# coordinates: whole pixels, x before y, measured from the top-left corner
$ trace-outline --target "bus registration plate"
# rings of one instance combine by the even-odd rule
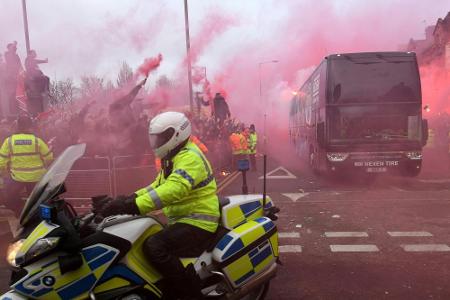
[[[365,170],[369,173],[378,173],[387,172],[387,168],[385,167],[370,167]]]

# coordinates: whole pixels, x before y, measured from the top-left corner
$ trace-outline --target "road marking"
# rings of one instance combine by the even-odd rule
[[[305,197],[306,196],[310,194],[308,193],[283,193],[281,194],[291,199],[294,203],[301,198]]]
[[[448,252],[450,251],[450,247],[448,245],[444,244],[410,244],[408,245],[401,245],[404,251],[409,252]]]
[[[365,244],[361,245],[330,245],[330,248],[332,252],[378,252],[379,250],[377,246],[372,244]]]
[[[219,193],[229,185],[237,178],[238,178],[241,173],[240,172],[236,172],[230,179],[223,184],[217,189],[217,193]]]
[[[300,233],[296,232],[279,232],[278,235],[279,238],[300,238]]]
[[[418,181],[420,182],[429,183],[450,183],[450,179],[419,179]]]
[[[423,231],[400,231],[396,232],[388,232],[388,234],[392,237],[429,237],[433,236],[431,233]]]
[[[325,232],[325,237],[331,238],[340,237],[368,237],[368,234],[365,232]]]
[[[231,173],[221,181],[218,185],[218,187],[220,187],[235,176],[238,172],[239,171],[234,171]]]
[[[281,245],[283,246],[279,246],[279,252],[282,253],[298,253],[302,252],[302,246],[298,245]]]
[[[390,186],[391,189],[396,191],[405,192],[406,192],[406,190],[398,187],[396,186]]]
[[[283,167],[281,166],[273,170],[266,174],[266,179],[296,179],[297,177],[292,173]],[[272,175],[279,171],[283,172],[287,175]],[[262,176],[258,178],[260,179],[264,179],[264,176]]]

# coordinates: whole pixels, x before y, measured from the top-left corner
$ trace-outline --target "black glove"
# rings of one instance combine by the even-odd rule
[[[91,198],[92,202],[92,211],[94,214],[98,214],[102,209],[105,204],[113,200],[112,198],[106,195],[99,195]]]
[[[101,217],[106,217],[114,215],[123,214],[127,214],[136,215],[140,214],[139,210],[136,204],[136,194],[133,194],[129,196],[119,196],[115,199],[110,201],[103,206],[100,212]]]

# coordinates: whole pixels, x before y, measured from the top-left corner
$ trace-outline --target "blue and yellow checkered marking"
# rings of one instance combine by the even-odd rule
[[[244,256],[235,262],[224,268],[226,272],[231,278],[234,282],[236,286],[240,286],[248,280],[254,275],[259,273],[261,271],[268,265],[273,262],[274,258],[272,248],[269,242],[265,241],[260,245],[251,250],[248,254]]]
[[[71,299],[75,297],[84,293],[85,292],[90,290],[97,280],[97,278],[92,274],[89,275],[77,281],[58,291],[58,295],[63,299]]]
[[[227,234],[226,235],[222,237],[222,238],[217,245],[216,248],[220,250],[224,250],[227,245],[233,240],[233,237],[231,235]]]
[[[266,217],[260,217],[250,221],[246,222],[242,225],[234,229],[222,238],[214,252],[214,259],[227,265],[222,268],[235,287],[246,283],[248,280],[265,269],[269,265],[275,263],[275,258],[278,254],[277,249],[278,245],[276,229],[274,222]],[[264,236],[268,238],[256,246],[247,249],[245,248]],[[235,256],[240,250],[242,254],[241,258]],[[227,260],[231,262],[227,264]],[[235,258],[230,260],[233,256]]]
[[[95,245],[91,247],[83,249],[81,253],[85,263],[77,270],[61,275],[59,267],[54,264],[58,261],[53,260],[33,270],[29,270],[29,275],[25,277],[13,287],[20,293],[29,297],[51,299],[70,299],[81,296],[91,290],[99,278],[101,278],[118,253],[116,249],[106,246]],[[44,277],[51,276],[57,280],[50,286],[44,284]]]
[[[107,249],[103,247],[99,246],[94,246],[96,247],[87,248],[82,250],[82,254],[84,257],[86,261],[90,261],[101,255],[106,252],[107,252]]]
[[[98,283],[99,284],[103,283],[112,278],[117,276],[125,279],[135,284],[139,285],[144,283],[144,280],[134,272],[124,265],[115,265],[107,270],[100,279]]]
[[[253,201],[255,202],[251,202],[239,205],[242,212],[246,218],[248,217],[259,210],[261,207],[262,206],[260,201]]]
[[[236,238],[228,249],[222,257],[223,261],[224,260],[230,257],[239,251],[244,248],[244,244],[240,238]]]

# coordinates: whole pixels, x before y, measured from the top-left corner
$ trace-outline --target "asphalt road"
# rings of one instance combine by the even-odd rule
[[[450,202],[449,179],[424,176],[415,179],[381,176],[372,180],[361,178],[342,178],[338,180],[328,180],[316,176],[295,160],[280,161],[269,159],[268,172],[281,168],[267,179],[268,193],[281,209],[277,223],[280,234],[281,265],[277,276],[271,284],[268,299],[450,299],[449,269],[450,261]],[[250,192],[262,190],[261,174],[249,172],[248,185]],[[240,194],[242,180],[238,178],[222,194]]]
[[[278,169],[267,179],[268,193],[281,209],[277,223],[280,234],[281,262],[277,277],[272,281],[268,299],[450,299],[449,269],[450,261],[450,190],[450,179],[433,174],[429,169],[427,175],[414,179],[382,176],[370,181],[359,178],[345,178],[335,181],[316,176],[294,158],[285,156],[283,160],[268,158],[268,172]],[[0,216],[0,251],[5,254],[7,242],[10,238],[8,218]],[[242,176],[236,176],[234,180],[222,186],[219,193],[226,195],[241,193]],[[261,172],[249,172],[248,185],[250,193],[262,191]],[[0,291],[6,291],[9,273],[5,263],[0,260]]]

